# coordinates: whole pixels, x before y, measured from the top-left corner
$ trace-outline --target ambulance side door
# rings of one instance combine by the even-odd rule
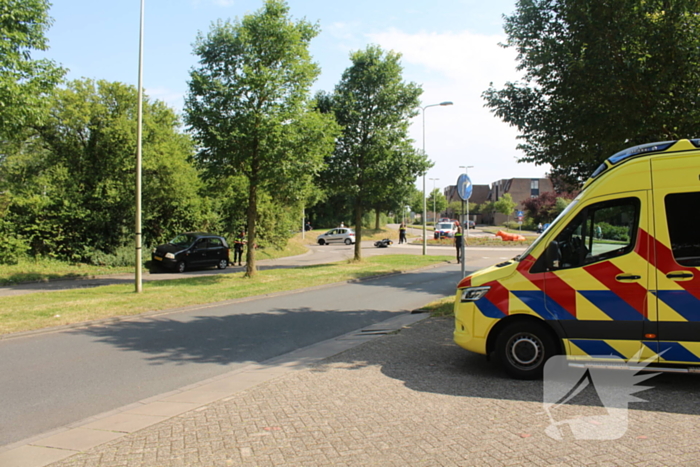
[[[700,364],[700,216],[697,211],[700,204],[700,162],[697,153],[652,159],[652,177],[655,217],[655,236],[654,240],[657,284],[655,294],[657,299],[658,319],[658,341],[646,340],[645,345],[659,352],[659,363]]]
[[[545,275],[545,304],[551,315],[557,316],[565,337],[564,342],[570,357],[583,359],[598,358],[611,358],[632,359],[643,349],[645,356],[653,356],[654,352],[642,346],[643,337],[649,325],[649,312],[648,287],[650,274],[647,235],[650,214],[648,208],[650,195],[646,190],[593,198],[581,206],[579,212],[557,235],[549,247],[557,251],[551,269]]]

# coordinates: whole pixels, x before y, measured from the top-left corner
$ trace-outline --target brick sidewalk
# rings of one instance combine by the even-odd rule
[[[564,441],[553,440],[543,432],[550,423],[542,408],[542,382],[509,381],[493,363],[456,347],[451,340],[452,320],[433,318],[344,352],[304,370],[295,371],[210,404],[51,465],[55,467],[280,466],[514,466],[518,465],[555,466],[601,465],[606,466],[699,466],[700,446],[696,439],[700,424],[695,376],[662,376],[647,383],[658,388],[638,394],[651,402],[644,412],[642,404],[635,404],[630,414],[629,429],[622,438],[612,441],[580,441],[566,435]],[[578,405],[569,408],[577,415],[600,414],[601,407]]]

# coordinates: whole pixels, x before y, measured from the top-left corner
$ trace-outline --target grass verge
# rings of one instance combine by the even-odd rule
[[[426,310],[430,313],[431,317],[449,317],[454,316],[454,309],[455,297],[451,296],[436,301],[429,304],[421,308]]]
[[[330,264],[287,269],[273,269],[261,271],[252,279],[242,277],[244,273],[223,274],[194,278],[160,281],[144,282],[142,294],[134,294],[133,284],[119,285],[3,297],[3,306],[0,312],[0,334],[14,333],[119,316],[130,316],[152,311],[164,310],[223,301],[292,290],[315,285],[321,285],[411,270],[450,260],[451,256],[382,255],[369,258],[361,262],[346,261]]]
[[[118,267],[97,266],[81,263],[71,263],[45,258],[39,259],[24,259],[15,265],[0,265],[0,285],[13,285],[22,283],[41,282],[66,279],[87,278],[105,275],[124,273],[133,273],[134,266]],[[301,234],[298,234],[288,241],[287,246],[283,249],[270,248],[258,249],[256,253],[256,260],[274,259],[284,257],[300,255],[309,250],[301,238]],[[144,262],[150,261],[150,249],[144,249]],[[144,272],[148,269],[144,266]]]
[[[54,280],[83,278],[104,275],[134,272],[134,267],[118,267],[96,266],[80,263],[70,263],[48,258],[43,258],[39,259],[21,259],[18,264],[12,265],[0,265],[0,285],[9,285],[32,282],[40,282]]]

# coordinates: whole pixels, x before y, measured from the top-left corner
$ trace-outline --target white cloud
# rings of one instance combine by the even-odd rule
[[[461,170],[459,166],[473,165],[469,175],[476,184],[489,184],[500,179],[518,177],[531,178],[544,176],[549,167],[515,163],[523,154],[515,149],[517,130],[504,123],[485,108],[481,94],[492,84],[499,89],[506,81],[518,81],[515,50],[502,48],[498,44],[505,41],[504,36],[489,36],[474,34],[467,31],[460,33],[443,33],[425,32],[410,34],[392,29],[382,33],[368,35],[369,40],[385,49],[401,52],[405,79],[421,84],[424,91],[422,98],[423,106],[450,100],[454,106],[429,108],[425,110],[426,151],[435,164],[427,176],[440,179],[439,187],[454,184]],[[413,122],[411,134],[420,148],[423,143],[422,118],[420,114]]]

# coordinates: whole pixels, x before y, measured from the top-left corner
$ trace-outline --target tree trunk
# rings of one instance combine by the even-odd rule
[[[361,249],[362,229],[362,208],[360,202],[357,202],[355,206],[355,234],[356,240],[354,252],[354,261],[361,261],[362,259]]]
[[[380,211],[377,209],[375,209],[375,230],[379,230],[380,228]]]
[[[247,239],[246,268],[245,277],[253,277],[256,273],[255,254],[256,232],[257,199],[257,182],[252,176],[249,180],[249,192],[247,216]]]

